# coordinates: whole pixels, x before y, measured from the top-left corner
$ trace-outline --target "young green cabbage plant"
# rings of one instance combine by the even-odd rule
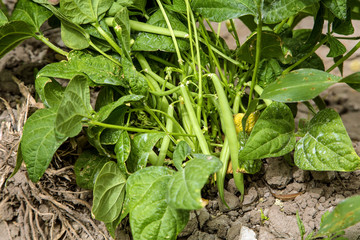
[[[333,109],[327,109],[319,93],[336,83],[343,82],[360,91],[359,72],[344,78],[329,73],[336,68],[342,69],[343,64],[360,46],[360,42],[348,52],[339,40],[354,32],[351,20],[360,17],[357,0],[303,0],[299,1],[281,0],[272,1],[224,0],[172,0],[60,0],[59,6],[46,0],[18,0],[11,17],[0,11],[0,58],[24,40],[33,37],[45,43],[57,54],[63,55],[63,61],[48,64],[38,72],[35,81],[36,92],[45,106],[31,115],[24,126],[15,173],[24,161],[31,181],[36,182],[40,180],[58,148],[66,141],[79,135],[85,135],[89,144],[79,157],[74,166],[77,184],[81,187],[93,190],[92,217],[104,222],[112,236],[124,218],[128,216],[133,239],[175,239],[185,226],[189,218],[189,211],[202,208],[207,203],[201,197],[201,191],[205,184],[216,182],[220,196],[224,202],[224,183],[230,161],[235,182],[243,197],[245,193],[243,175],[257,173],[260,169],[264,158],[284,156],[295,150],[294,162],[300,169],[323,171],[353,171],[359,169],[360,159],[355,152],[339,115]],[[60,49],[44,36],[42,25],[47,21],[53,28],[60,28],[62,40],[68,48]],[[303,122],[297,131],[294,121],[297,111],[297,103],[305,104],[313,115],[312,120]],[[328,56],[334,59],[334,65],[325,71],[324,64],[315,52],[322,44],[330,48]],[[241,21],[253,32],[241,45],[233,18]],[[220,34],[222,21],[227,21],[228,30],[237,45],[231,50]],[[295,29],[296,25],[306,16],[314,17],[313,29]],[[57,82],[58,78],[70,80],[65,88]],[[243,113],[241,120],[233,120],[236,113]],[[90,105],[90,96],[96,97],[95,106]],[[323,25],[328,22],[328,30],[323,34]],[[250,115],[251,129],[245,124]]]

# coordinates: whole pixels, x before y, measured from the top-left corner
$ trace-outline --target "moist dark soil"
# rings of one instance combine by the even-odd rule
[[[78,145],[82,143],[82,137],[66,142],[56,154],[49,168],[37,185],[29,181],[24,165],[20,168],[19,172],[6,183],[15,166],[17,149],[25,120],[37,107],[33,104],[34,90],[34,71],[51,62],[57,61],[57,55],[38,41],[30,39],[23,43],[0,60],[0,236],[0,240],[47,239],[111,239],[103,223],[92,219],[91,214],[92,192],[76,186],[75,177],[72,165],[78,154]],[[218,239],[235,240],[301,239],[296,217],[297,211],[303,222],[307,233],[318,230],[322,214],[333,209],[338,203],[348,197],[360,194],[360,171],[350,172],[320,172],[304,171],[282,158],[271,158],[265,160],[261,171],[254,175],[246,175],[246,193],[243,203],[232,179],[227,179],[225,189],[225,199],[229,207],[228,209],[219,199],[216,187],[211,185],[204,189],[203,194],[210,202],[205,208],[191,213],[189,223],[177,239],[206,240]],[[337,84],[322,94],[328,106],[339,112],[356,150],[360,155],[360,94],[343,84]],[[347,229],[345,237],[351,240],[360,239],[360,223]],[[131,239],[128,227],[122,226],[118,233],[119,239]],[[310,119],[312,117],[300,103],[297,119],[302,118]],[[48,33],[53,42],[63,47],[58,32],[54,31]],[[352,73],[350,67],[345,67],[345,75]],[[19,88],[16,79],[24,83],[25,87]],[[5,1],[11,9],[15,1]],[[326,48],[321,55],[326,56]]]

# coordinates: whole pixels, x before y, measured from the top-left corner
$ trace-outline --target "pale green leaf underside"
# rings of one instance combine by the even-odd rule
[[[274,102],[266,108],[256,123],[244,148],[240,151],[239,158],[243,160],[249,160],[281,156],[293,150],[295,143],[295,137],[294,132],[295,128],[294,119],[291,110],[283,103]]]
[[[300,69],[291,72],[278,78],[276,81],[270,84],[266,87],[261,95],[261,99],[269,99],[280,102],[294,102],[311,100],[323,91],[340,80],[340,77],[336,76],[320,70],[312,69]]]
[[[143,240],[172,239],[176,239],[176,237],[186,225],[189,217],[189,212],[185,210],[180,210],[172,208],[167,201],[167,188],[171,175],[171,171],[164,167],[149,167],[138,171],[129,177],[127,185],[127,193],[130,199],[130,223],[134,239]]]
[[[339,115],[333,109],[325,109],[317,114],[310,122],[308,131],[304,137],[297,142],[295,150],[295,164],[300,168],[306,170],[331,171],[353,171],[359,168],[360,164],[360,158],[353,149],[351,140],[348,135]]]
[[[201,190],[205,184],[209,177],[209,175],[215,172],[220,169],[222,165],[220,160],[217,158],[209,155],[207,159],[200,159],[196,158],[192,160],[188,161],[185,168],[180,170],[174,174],[169,184],[169,202],[171,206],[177,209],[186,209],[188,210],[199,209],[203,207],[201,197]]]
[[[55,152],[58,148],[66,139],[66,138],[57,139],[55,135],[54,128],[55,123],[56,113],[54,109],[40,109],[30,116],[27,121],[24,127],[23,134],[21,142],[21,150],[23,157],[25,163],[28,171],[29,177],[33,182],[37,182],[41,177],[44,173],[48,166]]]
[[[93,193],[94,197],[93,202],[92,213],[95,217],[95,219],[108,223],[114,221],[120,214],[122,208],[125,195],[125,190],[126,178],[120,170],[115,162],[109,161],[104,165],[96,179]]]

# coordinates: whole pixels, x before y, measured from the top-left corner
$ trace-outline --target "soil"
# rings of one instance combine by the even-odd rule
[[[76,187],[72,165],[77,155],[76,145],[78,141],[67,141],[57,153],[48,170],[37,184],[30,183],[23,165],[15,176],[6,182],[15,167],[17,149],[26,117],[35,109],[32,105],[32,98],[28,93],[34,96],[34,68],[40,68],[46,64],[55,61],[55,54],[40,42],[30,39],[23,43],[0,60],[0,236],[0,240],[17,239],[111,239],[104,224],[91,218],[92,192]],[[282,158],[264,159],[264,166],[258,174],[246,176],[246,194],[242,203],[232,178],[227,180],[225,188],[225,199],[229,205],[228,209],[219,199],[216,187],[205,189],[203,195],[209,199],[209,203],[205,208],[191,213],[190,221],[177,239],[206,240],[214,239],[243,240],[300,239],[296,216],[297,211],[303,222],[307,233],[318,230],[322,213],[332,210],[339,202],[350,196],[360,194],[360,171],[350,172],[314,172],[300,170]],[[342,84],[338,84],[323,92],[327,105],[339,112],[352,140],[357,153],[360,154],[360,93]],[[351,240],[360,239],[360,223],[347,229],[345,237]],[[298,118],[308,118],[312,117],[300,103]],[[49,36],[57,43],[62,46],[57,32],[49,32]],[[130,239],[127,229],[119,231],[119,239]],[[25,84],[21,91],[13,80],[14,76]],[[352,73],[351,66],[345,63],[344,76]],[[248,34],[240,32],[242,43]],[[11,8],[15,1],[4,1]],[[319,54],[325,57],[328,50],[324,49]],[[303,23],[310,28],[311,20]],[[355,54],[351,62],[359,56]],[[347,45],[349,51],[351,46]]]

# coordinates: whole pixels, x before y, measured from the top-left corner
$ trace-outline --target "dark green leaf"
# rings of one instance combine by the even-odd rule
[[[134,66],[131,61],[130,61],[126,58],[122,58],[123,70],[123,74],[125,78],[125,80],[129,83],[132,93],[134,94],[146,96],[148,91],[148,85],[146,80],[144,76],[136,70]]]
[[[306,170],[329,171],[353,171],[360,168],[360,158],[353,149],[351,140],[348,135],[339,115],[333,109],[325,109],[316,114],[310,122],[306,133],[304,137],[297,142],[295,153],[295,164],[300,168]]]
[[[95,105],[95,111],[99,111],[102,107],[107,105],[113,102],[114,102],[114,93],[112,88],[107,86],[105,86],[101,88],[98,94]]]
[[[318,2],[318,0],[267,0],[263,0],[262,13],[262,19],[264,23],[271,24],[281,22],[281,21],[299,13],[299,12],[307,7],[312,5]]]
[[[122,49],[126,52],[125,56],[129,57],[129,61],[130,59],[130,39],[131,41],[130,34],[130,28],[129,15],[128,11],[126,7],[121,7],[118,11],[114,18],[115,28],[114,26],[116,33],[120,32],[119,31],[119,27],[121,30],[121,34],[117,34],[117,37],[118,37],[121,42]]]
[[[334,32],[339,34],[346,35],[350,35],[354,33],[354,28],[352,24],[352,20],[350,10],[349,8],[345,20],[341,20],[337,18],[335,18],[333,23],[332,26]]]
[[[88,140],[91,145],[96,148],[100,155],[103,155],[109,157],[111,156],[108,152],[102,145],[100,139],[100,137],[105,128],[104,127],[96,126],[88,126],[90,127],[86,128],[86,132]]]
[[[248,137],[246,133],[242,132],[241,131],[238,135],[240,144],[239,153],[239,171],[241,171],[243,173],[254,174],[261,170],[262,162],[262,160],[260,159],[246,160],[240,158],[240,154],[241,152],[244,148]]]
[[[82,124],[81,122],[83,118],[90,118],[90,112],[92,109],[90,103],[90,95],[87,76],[81,75],[77,75],[71,80],[65,90],[63,98],[59,106],[57,114],[55,123],[56,131],[57,136],[62,137],[72,137],[76,136],[80,132],[82,128]]]
[[[107,105],[102,107],[98,113],[94,116],[94,119],[101,122],[108,118],[110,115],[115,109],[128,103],[139,101],[144,98],[142,97],[144,96],[134,95],[127,95],[122,97],[116,101],[111,103]]]
[[[43,7],[29,0],[19,0],[16,5],[14,10],[11,16],[10,20],[20,20],[25,22],[32,26],[34,32],[40,32],[40,28],[45,21],[49,18],[50,18],[52,14],[50,11]]]
[[[167,36],[149,33],[142,32],[138,34],[138,35],[132,48],[133,51],[157,51],[157,50],[169,52],[175,52],[175,48],[171,37]],[[158,10],[150,17],[147,23],[151,25],[168,28],[166,23],[160,10]],[[188,31],[187,27],[171,13],[167,12],[167,15],[173,29],[185,32],[189,32]],[[178,38],[177,41],[180,51],[184,51],[189,49],[189,45],[188,41]]]
[[[217,158],[213,156],[207,156],[207,159],[194,158],[186,163],[186,166],[183,170],[182,168],[176,173],[172,177],[169,183],[169,191],[168,198],[170,204],[173,208],[190,210],[204,208],[204,204],[201,198],[201,190],[207,181],[210,175],[220,169],[222,165],[221,161]]]
[[[57,81],[53,80],[49,81],[44,87],[44,95],[46,102],[47,103],[49,107],[56,108],[60,105],[62,99],[64,94],[65,88],[60,85]]]
[[[41,177],[44,173],[48,166],[51,161],[54,154],[58,148],[67,138],[59,138],[55,136],[54,126],[55,124],[56,114],[55,110],[50,108],[51,109],[42,109],[38,110],[32,115],[28,119],[25,125],[23,130],[23,134],[21,142],[21,149],[22,155],[28,171],[29,177],[33,182],[37,182]]]
[[[132,7],[133,7],[143,12],[144,13],[146,13],[145,9],[147,1],[148,0],[133,0]]]
[[[252,15],[258,18],[257,2],[250,0],[209,0],[205,1],[199,0],[193,0],[192,3],[192,8],[197,11],[206,18],[208,18],[213,21],[218,22],[243,16],[248,15]],[[262,22],[269,24],[277,23],[300,12],[302,10],[311,5],[315,4],[319,0],[300,0],[296,1],[292,0],[265,0],[261,2]]]
[[[185,0],[173,0],[173,4],[171,5],[167,5],[167,8],[171,10],[172,11],[179,13],[185,13],[186,15],[186,7]]]
[[[360,92],[360,72],[359,72],[352,74],[346,77],[339,81],[342,82],[347,83],[348,85],[359,92]]]
[[[323,217],[320,225],[320,229],[316,236],[317,237],[326,235],[330,236],[331,234],[336,233],[349,227],[359,222],[360,222],[360,195],[356,195],[358,196],[353,196],[346,199],[338,204],[332,212]]]
[[[271,32],[262,32],[261,50],[262,58],[270,58],[268,59],[276,58],[280,59],[284,58],[282,51],[281,44],[282,46],[281,38],[277,35]],[[244,60],[250,63],[254,63],[255,61],[257,34],[253,33],[237,52],[238,57],[243,60]]]
[[[132,147],[129,160],[128,161],[128,168],[130,172],[135,172],[145,167],[146,167],[147,162],[149,155],[157,141],[161,138],[166,134],[160,133],[141,133],[143,134],[138,134],[132,139],[131,144]]]
[[[102,145],[115,145],[118,141],[121,135],[123,130],[106,128],[108,129],[103,130],[100,137],[100,141]],[[123,126],[124,124],[124,120],[128,107],[126,106],[122,106],[115,109],[104,122],[109,124]]]
[[[338,40],[336,38],[329,35],[328,37],[328,41],[330,49],[329,53],[328,53],[327,57],[337,57],[345,53],[346,51],[346,47]]]
[[[68,58],[70,60],[54,63],[48,64],[38,73],[37,77],[43,76],[70,79],[79,74],[79,73],[83,73],[87,75],[90,79],[92,81],[97,84],[115,85],[119,85],[124,87],[128,86],[127,82],[121,77],[121,68],[117,65],[108,59],[101,55],[96,55],[89,52],[79,51],[71,51]]]
[[[263,92],[261,96],[262,99],[270,99],[275,101],[284,102],[290,102],[305,101],[310,100],[318,95],[329,87],[335,83],[341,78],[323,71],[312,69],[298,69],[300,70],[293,71],[287,74],[280,77],[274,82],[266,87]]]
[[[182,162],[189,156],[191,152],[191,148],[190,147],[185,141],[182,141],[177,144],[175,149],[173,153],[173,159],[174,165],[179,171],[182,170]]]
[[[98,155],[95,151],[91,151],[87,150],[82,153],[76,161],[74,166],[74,170],[76,178],[76,182],[79,187],[87,189],[93,189],[95,182],[96,179],[99,174],[100,171],[105,164],[105,163],[109,161],[110,159],[106,157]]]
[[[295,128],[294,119],[291,110],[283,103],[274,102],[265,109],[257,121],[245,146],[241,152],[240,150],[239,158],[243,160],[249,160],[281,156],[293,150],[295,143],[295,137],[294,132]]]
[[[255,2],[250,0],[209,0],[205,1],[201,0],[193,0],[191,3],[192,8],[200,13],[203,17],[207,18],[212,21],[219,22],[226,21],[224,20],[240,17],[246,15],[250,15],[257,16],[257,7]]]
[[[120,169],[124,174],[128,174],[127,168],[126,166],[126,162],[130,154],[131,148],[131,141],[129,135],[127,131],[122,131],[118,141],[115,146],[114,151],[116,155],[118,165]]]
[[[13,49],[18,45],[24,40],[33,37],[35,33],[34,32],[32,26],[22,21],[12,21],[10,22],[4,23],[4,24],[0,26],[0,58],[1,58],[7,53]]]
[[[112,0],[61,0],[60,5],[60,11],[74,23],[79,24],[94,23],[98,21],[102,18],[104,13],[109,9],[114,1]]]
[[[164,167],[149,167],[140,170],[130,176],[128,180],[126,190],[129,197],[130,209],[130,222],[133,238],[139,240],[149,240],[166,239],[175,240],[177,235],[180,233],[185,226],[189,218],[189,211],[175,209],[168,204],[167,199],[168,186],[172,171]]]
[[[115,162],[111,161],[105,164],[101,170],[95,182],[93,194],[94,195],[93,199],[92,214],[96,219],[102,221],[106,223],[112,222],[118,218],[121,212],[125,195],[126,178],[120,170]]]
[[[6,187],[8,180],[12,178],[20,169],[23,162],[23,158],[21,150],[21,144],[20,142],[17,150],[17,152],[16,163],[13,171],[9,177],[7,179],[5,183],[5,187]]]
[[[260,61],[260,64],[258,72],[258,85],[264,88],[268,85],[273,82],[281,75],[282,71],[282,69],[278,61],[274,59],[265,60],[267,59]]]
[[[321,0],[326,7],[338,18],[342,20],[345,20],[347,15],[347,0]]]

